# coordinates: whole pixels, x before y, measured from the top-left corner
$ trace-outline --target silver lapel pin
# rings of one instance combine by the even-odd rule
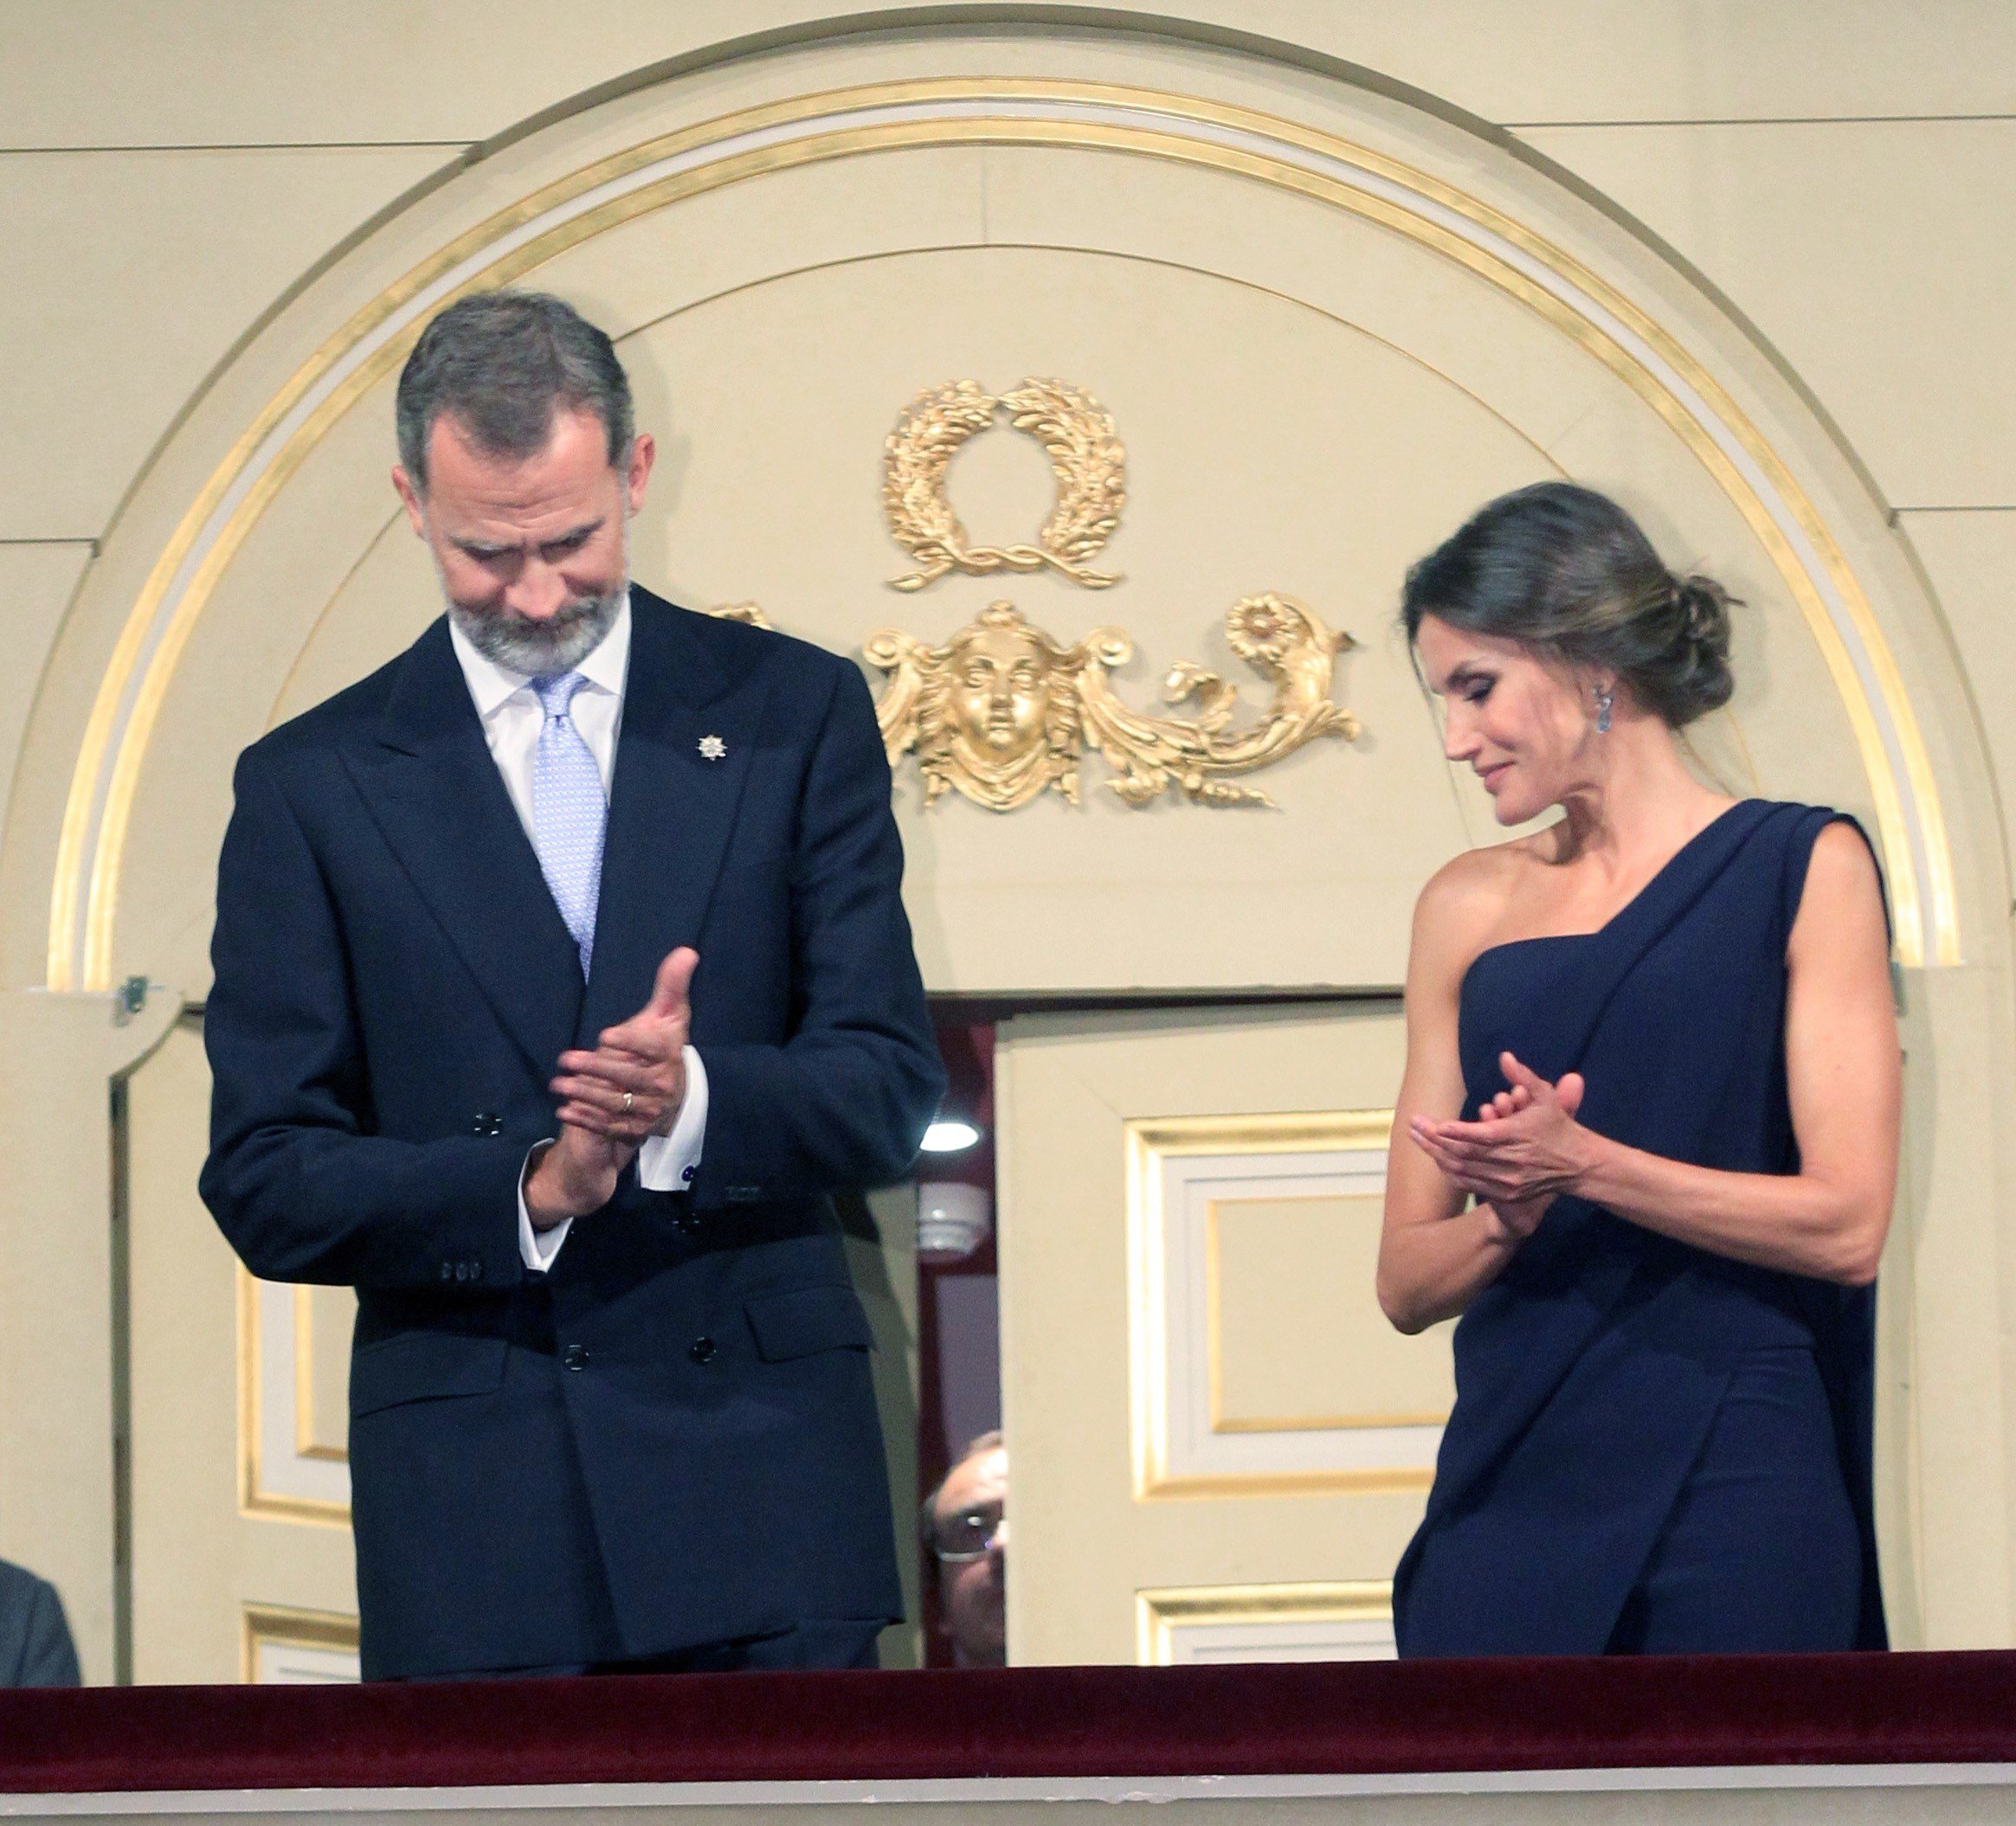
[[[711,761],[718,761],[725,758],[727,751],[725,742],[718,735],[710,733],[700,736],[698,745],[699,751],[702,757]]]

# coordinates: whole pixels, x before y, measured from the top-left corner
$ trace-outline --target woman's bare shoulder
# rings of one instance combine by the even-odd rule
[[[1794,949],[1813,945],[1832,946],[1850,937],[1877,941],[1887,959],[1889,938],[1881,880],[1868,839],[1852,825],[1839,820],[1825,826],[1814,839],[1793,929]]]
[[[1460,853],[1440,867],[1423,887],[1415,908],[1414,930],[1416,947],[1429,946],[1439,958],[1468,961],[1501,921],[1509,901],[1536,869],[1550,865],[1557,855],[1559,840],[1552,828]]]

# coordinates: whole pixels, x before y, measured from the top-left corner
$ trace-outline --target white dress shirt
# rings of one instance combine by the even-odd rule
[[[532,766],[545,715],[526,675],[502,666],[478,652],[450,619],[450,637],[492,755],[525,830],[536,846],[532,800]],[[576,669],[585,680],[570,705],[570,717],[595,758],[608,797],[620,732],[630,643],[631,612],[627,593],[608,634]],[[687,1082],[685,1098],[670,1135],[647,1138],[635,1158],[639,1180],[647,1190],[677,1191],[690,1184],[702,1155],[708,1104],[707,1078],[699,1056],[689,1044],[683,1054]],[[533,1230],[525,1202],[521,1173],[518,1208],[521,1255],[528,1270],[550,1270],[572,1224],[569,1218],[542,1232]]]

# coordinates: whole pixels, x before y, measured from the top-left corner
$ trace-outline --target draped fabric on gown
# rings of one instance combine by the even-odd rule
[[[1715,1422],[1739,1357],[1763,1347],[1811,1347],[1828,1397],[1836,1450],[1861,1538],[1861,1601],[1853,1647],[1886,1645],[1872,1527],[1871,1463],[1874,1291],[1746,1265],[1654,1234],[1584,1200],[1563,1197],[1459,1321],[1454,1334],[1457,1392],[1424,1521],[1396,1571],[1394,1615],[1405,1655],[1601,1653]],[[1514,941],[1481,953],[1460,985],[1459,1038],[1469,1118],[1504,1085],[1498,1055],[1506,1049],[1549,1081],[1579,1070],[1588,1083],[1580,1120],[1592,1130],[1649,1153],[1719,1169],[1781,1174],[1798,1171],[1785,1068],[1786,948],[1818,833],[1843,813],[1797,805],[1748,800],[1732,807],[1688,843],[1633,901],[1596,933]]]

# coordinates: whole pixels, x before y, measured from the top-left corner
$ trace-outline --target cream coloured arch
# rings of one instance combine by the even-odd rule
[[[1362,213],[1432,247],[1532,305],[1640,392],[1711,472],[1773,554],[1820,646],[1858,742],[1888,863],[1903,963],[1960,961],[1960,923],[1938,785],[1897,664],[1861,584],[1787,464],[1682,338],[1566,251],[1480,200],[1375,151],[1287,121],[1174,94],[1077,83],[984,83],[950,79],[820,95],[752,110],[645,143],[562,178],[493,216],[409,273],[331,337],[257,415],[184,516],[132,608],[95,697],[63,814],[50,901],[48,981],[51,988],[109,987],[121,867],[134,790],[159,710],[195,622],[247,533],[320,436],[399,361],[432,312],[467,290],[518,280],[583,239],[706,190],[798,164],[898,146],[990,144],[1094,147],[1233,170]]]

